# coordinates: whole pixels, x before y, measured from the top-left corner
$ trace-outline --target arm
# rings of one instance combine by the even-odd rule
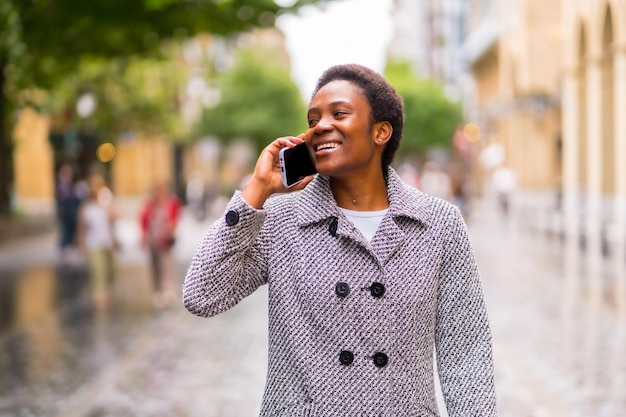
[[[465,224],[458,209],[453,208],[449,216],[448,236],[445,240],[444,254],[440,278],[436,330],[436,346],[438,369],[446,405],[450,417],[478,416],[487,417],[497,416],[495,397],[491,335],[478,269]]]
[[[282,186],[279,162],[279,150],[286,146],[293,147],[302,142],[303,138],[285,137],[274,140],[262,151],[258,159],[251,179],[241,192],[236,192],[226,210],[226,215],[214,223],[197,249],[186,277],[183,290],[183,301],[188,311],[201,316],[211,316],[222,312],[232,307],[267,281],[269,250],[268,233],[262,232],[268,214],[262,209],[268,197],[277,192],[295,191],[303,188],[311,181],[311,177],[288,190]],[[269,230],[272,225],[265,225]]]
[[[242,299],[267,281],[267,246],[267,235],[261,232],[267,215],[263,210],[255,210],[243,200],[240,192],[236,192],[227,207],[226,214],[213,224],[196,250],[186,276],[183,288],[183,301],[186,308],[194,314],[207,317],[218,314],[234,306]]]

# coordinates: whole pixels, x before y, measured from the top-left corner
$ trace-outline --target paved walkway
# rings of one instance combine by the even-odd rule
[[[624,290],[625,266],[623,258],[617,261],[603,258],[599,249],[583,253],[577,245],[536,234],[530,235],[487,215],[476,219],[470,227],[482,273],[494,336],[494,347],[500,415],[504,417],[530,416],[537,417],[618,417],[626,415],[625,379],[626,371],[626,294]]]
[[[130,218],[123,235],[128,246],[120,274],[122,291],[119,311],[108,315],[84,314],[89,309],[73,308],[41,321],[10,341],[8,355],[0,353],[0,373],[11,369],[10,359],[35,363],[34,367],[12,366],[26,374],[13,377],[23,386],[0,385],[0,416],[106,417],[157,416],[249,417],[257,414],[264,385],[267,347],[267,289],[263,287],[230,311],[210,319],[196,318],[179,306],[155,316],[149,309],[149,299],[141,296],[148,285],[141,251],[133,246],[134,227]],[[619,286],[624,279],[624,263],[607,260],[592,252],[582,255],[576,247],[564,245],[552,239],[520,232],[515,226],[493,217],[491,210],[477,210],[469,225],[483,279],[493,332],[500,417],[623,417],[626,404],[624,377],[626,373],[625,294]],[[208,225],[186,217],[180,226],[177,252],[182,277],[193,250]],[[132,315],[125,314],[133,308],[140,313]]]

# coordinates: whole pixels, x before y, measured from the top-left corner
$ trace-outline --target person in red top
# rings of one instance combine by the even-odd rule
[[[168,187],[160,181],[153,188],[151,195],[146,201],[140,215],[140,222],[142,233],[142,245],[148,248],[150,253],[152,278],[155,293],[154,298],[155,307],[159,309],[170,305],[174,298],[173,288],[175,268],[172,250],[175,243],[175,234],[180,214],[181,203],[178,197],[169,191]]]

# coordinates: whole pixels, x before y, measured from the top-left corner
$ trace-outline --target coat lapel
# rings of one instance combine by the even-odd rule
[[[399,227],[391,216],[387,215],[383,219],[371,242],[371,246],[380,264],[384,266],[391,257],[406,239],[406,233]]]
[[[317,175],[315,179],[304,189],[298,193],[296,200],[297,222],[300,227],[321,222],[332,217],[337,217],[340,212],[334,199],[330,186],[330,181],[328,177]]]
[[[348,237],[360,243],[372,252],[383,266],[403,243],[407,237],[405,233],[398,225],[399,218],[405,217],[421,223],[422,227],[426,227],[428,219],[428,208],[424,194],[405,185],[393,169],[389,168],[387,182],[390,205],[389,210],[378,229],[371,243],[367,243],[353,225],[343,215],[337,206],[330,185],[330,178],[319,175],[297,196],[296,204],[298,225],[302,227],[308,225],[325,221],[330,224],[336,217],[336,235]]]
[[[389,211],[381,223],[372,241],[372,246],[381,265],[385,265],[392,256],[407,239],[406,233],[399,225],[402,218],[407,218],[419,223],[425,229],[428,219],[428,208],[425,195],[403,183],[403,182],[391,167],[388,172],[387,184],[390,204]],[[416,237],[411,236],[412,239]]]
[[[330,179],[324,176],[318,175],[305,189],[301,191],[297,197],[296,202],[298,224],[301,228],[311,224],[327,222],[330,235],[346,237],[367,246],[367,243],[356,229],[354,225],[347,220],[336,204],[330,185]]]

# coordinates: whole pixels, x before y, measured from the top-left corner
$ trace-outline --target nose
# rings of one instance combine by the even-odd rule
[[[321,117],[318,122],[317,122],[313,128],[313,133],[318,134],[325,133],[333,128],[332,121],[329,117]]]

